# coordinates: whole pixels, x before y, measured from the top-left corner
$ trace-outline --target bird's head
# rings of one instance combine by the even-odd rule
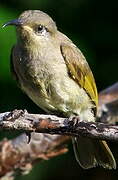
[[[20,18],[13,20],[12,20],[4,24],[3,27],[5,27],[9,25],[15,25],[16,27],[17,32],[18,36],[18,40],[19,40],[25,44],[34,44],[38,45],[40,42],[40,44],[46,42],[52,38],[53,37],[54,37],[57,31],[57,28],[55,23],[51,18],[50,16],[49,16],[45,13],[39,10],[29,10],[24,12],[18,17]]]

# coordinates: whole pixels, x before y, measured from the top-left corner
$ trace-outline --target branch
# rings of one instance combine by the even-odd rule
[[[10,130],[21,130],[28,133],[32,132],[43,133],[54,134],[72,136],[82,136],[90,138],[106,140],[114,141],[118,141],[118,126],[111,125],[103,123],[98,122],[94,122],[80,121],[82,120],[78,118],[80,117],[67,118],[63,118],[52,115],[44,115],[34,114],[30,114],[26,111],[19,110],[15,110],[9,113],[4,113],[0,115],[0,128]]]
[[[20,169],[23,173],[27,173],[31,170],[32,166],[35,162],[50,158],[67,152],[67,148],[65,146],[70,138],[70,136],[83,136],[91,138],[108,140],[113,141],[118,141],[118,126],[113,125],[118,119],[118,110],[117,112],[118,104],[118,82],[116,84],[109,88],[103,91],[99,95],[99,106],[97,119],[97,123],[81,121],[79,117],[67,118],[63,118],[55,116],[50,115],[46,115],[30,114],[26,111],[19,110],[15,110],[11,112],[1,113],[0,116],[0,126],[1,130],[19,130],[27,133],[32,132],[39,132],[37,133],[32,133],[32,137],[30,142],[31,143],[27,144],[27,138],[25,134],[23,134],[14,139],[10,141],[5,139],[0,144],[0,177],[7,177],[13,179],[13,173]],[[59,135],[52,135],[49,134],[58,134]],[[63,134],[65,136],[59,136]],[[50,133],[46,135],[45,133]]]

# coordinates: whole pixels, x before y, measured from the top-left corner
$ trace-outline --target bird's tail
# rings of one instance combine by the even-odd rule
[[[105,168],[110,169],[116,169],[116,162],[113,155],[106,142],[105,141],[97,140],[90,139],[82,137],[78,137],[80,138],[72,138],[74,148],[75,156],[77,161],[80,165],[82,168],[87,169],[95,167],[98,165],[99,165]]]

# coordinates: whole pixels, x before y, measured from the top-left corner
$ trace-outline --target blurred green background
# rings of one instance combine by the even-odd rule
[[[66,34],[83,52],[90,65],[95,77],[97,85],[99,91],[116,82],[117,81],[118,55],[118,22],[117,18],[118,8],[118,1],[98,0],[30,0],[26,1],[24,0],[5,0],[0,2],[0,27],[4,23],[12,19],[17,18],[20,13],[25,10],[30,9],[39,9],[47,13],[55,20],[59,30]],[[0,30],[0,108],[1,106],[0,112],[12,110],[16,108],[19,109],[27,109],[29,112],[36,113],[40,112],[39,108],[24,94],[21,91],[13,80],[10,73],[10,53],[12,45],[16,42],[15,27],[7,27]],[[114,171],[113,170],[109,171],[101,168],[97,168],[89,170],[84,170],[79,167],[74,157],[72,147],[70,144],[70,151],[66,154],[52,159],[35,166],[30,174],[26,176],[22,177],[18,177],[15,179],[22,180],[41,180],[66,179],[70,180],[74,178],[75,179],[81,179],[94,180],[101,179],[113,180],[117,179],[118,175],[118,170]],[[110,144],[116,157],[118,153],[118,145],[114,143]],[[8,134],[1,132],[0,136],[2,140],[2,138]],[[10,138],[14,135],[9,133],[8,137]]]

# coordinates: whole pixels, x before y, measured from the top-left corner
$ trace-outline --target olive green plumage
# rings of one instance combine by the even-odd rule
[[[16,25],[17,35],[17,43],[12,51],[12,70],[21,88],[38,106],[46,111],[46,112],[63,116],[67,117],[77,115],[79,116],[81,120],[91,121],[95,121],[95,118],[97,110],[98,98],[96,86],[95,81],[93,75],[85,58],[81,52],[73,43],[67,36],[58,31],[55,23],[47,14],[42,12],[38,10],[30,10],[22,13],[18,19],[10,22],[5,25]],[[116,163],[114,158],[108,146],[105,141],[92,140],[87,138],[79,137],[81,138],[73,138],[73,142],[76,158],[79,163],[82,167],[86,169],[94,167],[97,165],[99,165],[109,169],[116,168]]]

